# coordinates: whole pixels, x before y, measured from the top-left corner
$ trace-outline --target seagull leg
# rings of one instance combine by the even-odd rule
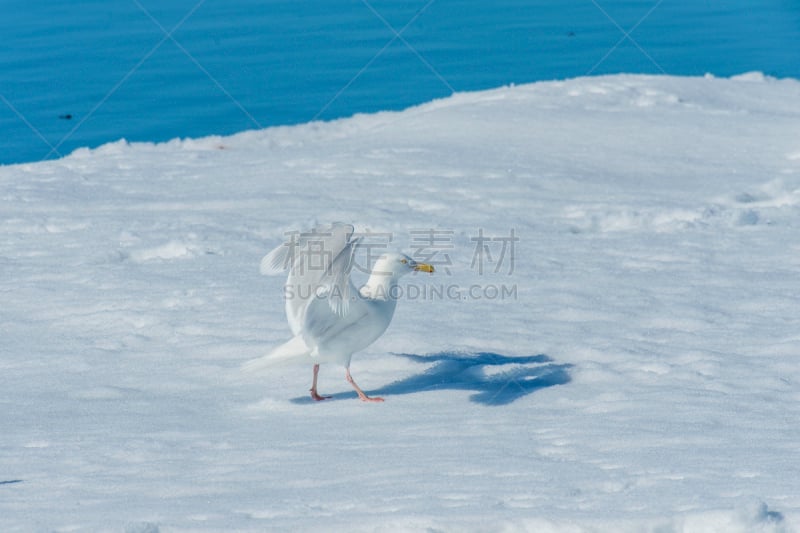
[[[317,379],[319,371],[319,364],[315,364],[313,368],[313,376],[312,387],[310,390],[312,399],[316,401],[320,401],[331,398],[331,396],[322,396],[318,394],[317,389]]]
[[[360,387],[356,384],[351,375],[348,367],[346,370],[346,379],[353,387],[358,394],[361,400],[367,402],[383,402],[385,399],[378,397],[370,397],[365,394]]]

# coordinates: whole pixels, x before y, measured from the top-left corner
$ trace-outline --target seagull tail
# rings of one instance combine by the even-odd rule
[[[311,353],[302,336],[296,336],[285,343],[277,347],[267,354],[263,356],[244,362],[241,367],[242,371],[249,374],[261,372],[273,366],[299,360]]]

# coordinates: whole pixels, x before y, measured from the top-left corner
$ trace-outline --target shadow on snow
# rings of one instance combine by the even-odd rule
[[[429,355],[405,354],[394,354],[415,362],[434,365],[424,371],[368,392],[369,395],[384,396],[411,394],[434,390],[463,390],[474,391],[469,401],[485,405],[497,406],[509,404],[540,389],[569,383],[571,379],[568,371],[572,365],[555,363],[551,358],[543,354],[528,356],[509,356],[488,352],[472,353],[443,352]],[[356,393],[349,391],[331,395],[332,399],[358,398]],[[309,396],[293,399],[293,403],[313,403]]]

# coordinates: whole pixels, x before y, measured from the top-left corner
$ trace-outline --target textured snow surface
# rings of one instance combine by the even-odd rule
[[[585,78],[461,94],[404,111],[156,145],[118,142],[53,161],[0,167],[0,528],[4,531],[533,531],[798,531],[800,520],[800,81],[770,79],[756,73],[730,79],[623,76]],[[318,404],[307,398],[311,366],[282,367],[265,376],[243,376],[238,366],[289,338],[282,301],[282,279],[259,276],[259,259],[290,232],[335,219],[393,237],[390,246],[425,254],[419,239],[434,230],[445,239],[434,250],[441,261],[435,276],[410,276],[391,327],[377,343],[353,357],[352,373],[366,392],[387,398],[383,405],[361,404],[337,366],[322,367],[319,390],[335,398]],[[512,231],[516,238],[513,261],[498,254]],[[476,254],[481,234],[492,257]]]

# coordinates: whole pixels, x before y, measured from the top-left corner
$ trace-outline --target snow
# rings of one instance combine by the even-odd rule
[[[0,366],[0,528],[4,531],[477,531],[796,531],[800,526],[800,366],[800,277],[800,82],[753,73],[728,79],[620,75],[531,84],[453,96],[403,111],[159,144],[116,142],[58,160],[0,167],[0,279],[2,336]],[[262,377],[241,375],[239,365],[288,339],[279,279],[259,276],[259,260],[289,232],[336,219],[391,236],[390,247],[436,255],[437,274],[408,277],[393,323],[379,342],[353,357],[352,373],[366,392],[386,397],[385,405],[361,404],[336,366],[322,367],[319,390],[335,398],[318,404],[307,398],[311,368],[286,366]],[[423,245],[432,230],[443,239],[432,249]],[[514,260],[499,255],[514,236]]]

